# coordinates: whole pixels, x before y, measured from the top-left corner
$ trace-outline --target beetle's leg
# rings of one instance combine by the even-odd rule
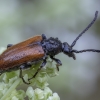
[[[45,35],[46,34],[42,34],[43,41],[45,39],[47,39]]]
[[[3,73],[0,73],[0,77],[2,74]]]
[[[12,46],[14,44],[8,44],[7,47],[8,48]]]
[[[30,84],[30,81],[29,83],[24,80],[22,73],[22,69],[26,68],[25,67],[24,63],[23,65],[20,66],[20,73],[19,77],[22,78],[23,82],[26,84]]]
[[[30,79],[35,78],[38,73],[42,68],[43,67],[45,66],[47,62],[46,59],[47,58],[45,58],[42,63],[40,67],[39,67],[34,75],[30,78],[27,80],[32,80]]]
[[[56,65],[58,72],[59,70],[59,66],[63,65],[62,64],[60,60],[56,58],[55,58],[52,56],[49,57],[57,63]]]

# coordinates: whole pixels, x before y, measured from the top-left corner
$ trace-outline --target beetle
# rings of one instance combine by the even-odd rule
[[[47,39],[47,38],[44,34],[36,36],[33,37],[20,43],[14,45],[10,44],[7,45],[7,50],[4,51],[0,56],[0,72],[1,74],[5,72],[9,72],[13,70],[19,70],[20,68],[20,78],[22,78],[23,82],[27,84],[31,84],[27,82],[26,83],[22,75],[22,70],[25,69],[30,68],[32,64],[32,62],[35,62],[42,61],[42,62],[40,66],[34,75],[30,78],[27,80],[32,80],[30,79],[35,78],[38,73],[41,69],[41,68],[45,66],[47,61],[48,56],[57,63],[57,69],[59,72],[59,66],[62,65],[61,61],[59,59],[55,58],[55,54],[56,55],[62,52],[69,57],[71,57],[75,60],[76,59],[75,54],[75,53],[90,52],[95,52],[100,53],[100,50],[92,49],[87,49],[78,51],[78,50],[73,49],[74,46],[79,38],[93,25],[97,18],[98,12],[98,11],[95,12],[95,16],[94,18],[91,22],[78,36],[72,43],[70,46],[67,42],[62,43],[58,38],[55,38],[51,37]]]

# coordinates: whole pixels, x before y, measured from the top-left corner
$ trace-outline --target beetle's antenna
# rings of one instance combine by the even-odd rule
[[[88,52],[95,52],[100,53],[100,50],[92,49],[87,49],[83,50],[79,50],[81,51],[73,50],[71,51],[77,53]]]
[[[96,20],[98,15],[98,11],[95,12],[95,17],[94,18],[88,26],[83,30],[73,42],[71,45],[72,48],[76,43],[79,38],[92,26]]]

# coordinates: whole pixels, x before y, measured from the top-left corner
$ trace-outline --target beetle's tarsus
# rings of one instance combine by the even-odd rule
[[[56,62],[56,64],[57,62],[56,67],[59,72],[59,66],[63,65],[62,64],[60,60],[51,56],[50,58]]]

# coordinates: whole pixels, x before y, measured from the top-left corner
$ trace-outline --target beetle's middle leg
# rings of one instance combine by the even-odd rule
[[[47,61],[45,60],[48,58],[45,58],[40,66],[37,70],[35,74],[30,78],[27,80],[32,80],[30,79],[35,78],[39,71],[46,65]]]

